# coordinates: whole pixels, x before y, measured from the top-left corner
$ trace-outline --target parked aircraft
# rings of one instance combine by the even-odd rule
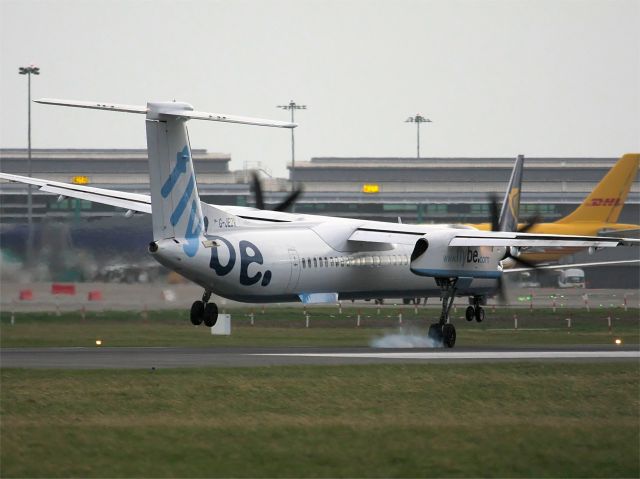
[[[204,295],[191,306],[190,319],[193,324],[215,325],[219,309],[210,299],[212,293],[242,302],[297,302],[310,303],[335,302],[342,298],[419,297],[441,295],[442,305],[439,321],[430,326],[428,335],[446,347],[453,347],[456,340],[455,326],[449,323],[449,312],[456,295],[473,297],[473,303],[466,311],[467,320],[484,320],[483,298],[499,289],[503,272],[501,262],[506,257],[517,257],[519,248],[536,246],[601,248],[637,244],[639,240],[583,236],[547,235],[516,232],[482,231],[459,225],[413,225],[299,214],[245,207],[210,205],[199,200],[186,123],[193,119],[287,128],[294,128],[296,124],[194,111],[190,104],[175,102],[151,102],[144,106],[135,106],[63,100],[38,100],[39,103],[141,114],[145,115],[150,174],[150,196],[0,173],[0,178],[35,185],[43,192],[116,206],[128,210],[152,214],[153,240],[148,246],[149,253],[159,262],[203,287]],[[298,193],[294,192],[276,210],[284,210],[293,203]],[[264,204],[259,187],[257,205]]]
[[[535,218],[525,223],[517,223],[519,210],[521,185],[513,180],[519,165],[515,165],[507,195],[503,204],[503,215],[507,209],[507,215],[513,218],[511,226],[521,232],[544,234],[593,235],[629,232],[640,230],[640,224],[626,224],[617,222],[633,182],[636,178],[640,161],[640,153],[630,153],[622,156],[590,193],[578,208],[568,215],[554,222],[540,222]],[[554,262],[564,256],[575,253],[582,248],[567,247],[565,248],[523,248],[520,252],[519,260],[526,265]],[[490,230],[493,226],[489,223],[470,225],[481,230]],[[491,207],[496,208],[494,199]]]

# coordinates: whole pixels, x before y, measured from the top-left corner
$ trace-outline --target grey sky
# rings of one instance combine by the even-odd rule
[[[313,156],[415,156],[415,126],[403,122],[408,116],[420,113],[434,121],[423,127],[422,154],[428,156],[540,155],[545,156],[615,156],[640,149],[640,2],[636,0],[574,1],[409,1],[250,0],[220,1],[60,1],[0,0],[0,147],[26,147],[26,77],[18,75],[17,68],[35,62],[43,72],[33,80],[33,96],[143,104],[148,100],[176,99],[189,102],[200,110],[286,120],[288,114],[274,107],[293,99],[310,107],[296,116],[300,126],[296,131],[297,159],[306,160]],[[33,111],[33,147],[144,148],[144,123],[140,116],[35,105]],[[190,126],[192,147],[231,153],[235,169],[246,163],[260,161],[281,177],[290,158],[289,131],[191,121]]]

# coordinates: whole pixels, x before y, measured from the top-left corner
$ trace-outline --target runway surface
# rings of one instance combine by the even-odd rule
[[[275,348],[174,348],[160,347],[138,348],[6,348],[0,349],[0,364],[2,368],[112,369],[137,369],[199,367],[242,367],[296,365],[330,365],[353,364],[410,363],[533,361],[640,361],[640,351],[637,346],[622,347],[592,346],[582,346],[569,348],[508,348],[500,349],[494,348],[416,349],[336,348],[305,348],[301,347]]]

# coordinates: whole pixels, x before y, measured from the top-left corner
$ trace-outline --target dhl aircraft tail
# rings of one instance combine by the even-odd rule
[[[640,161],[640,153],[624,154],[598,184],[578,208],[567,216],[555,222],[557,223],[590,222],[616,223],[623,207],[632,184],[637,174]]]

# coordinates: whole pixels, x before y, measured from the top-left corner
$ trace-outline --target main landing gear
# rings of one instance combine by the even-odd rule
[[[485,312],[481,305],[482,303],[482,298],[478,296],[474,296],[472,300],[474,305],[471,305],[466,308],[465,315],[467,321],[473,321],[474,319],[478,322],[482,322],[485,318]]]
[[[216,304],[208,302],[211,296],[211,292],[206,290],[202,297],[202,301],[196,301],[192,304],[190,312],[190,319],[192,324],[197,326],[204,322],[207,327],[211,327],[216,324],[218,315],[218,309]]]
[[[453,304],[455,298],[457,278],[450,279],[448,278],[437,278],[436,281],[441,290],[442,309],[439,322],[431,325],[427,336],[437,343],[442,343],[443,347],[451,348],[455,345],[456,337],[455,327],[449,323],[449,312]]]

